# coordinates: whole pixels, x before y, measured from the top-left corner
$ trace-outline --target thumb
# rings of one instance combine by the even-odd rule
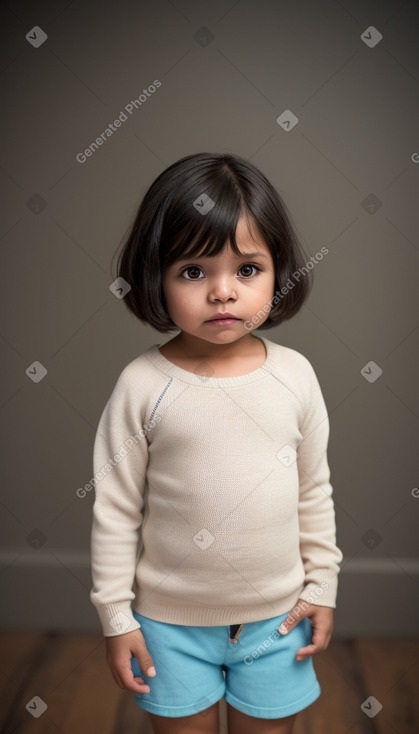
[[[287,615],[285,619],[278,628],[279,634],[285,635],[291,631],[301,620],[302,616],[301,611],[302,613],[301,607],[297,604]]]
[[[156,675],[156,671],[151,657],[145,644],[137,647],[134,652],[136,658],[137,658],[141,671],[146,675],[151,677]]]

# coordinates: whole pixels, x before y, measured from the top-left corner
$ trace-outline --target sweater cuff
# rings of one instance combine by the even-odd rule
[[[141,628],[140,624],[133,616],[131,605],[114,603],[105,605],[98,606],[97,610],[103,630],[104,637],[110,637],[125,634]]]
[[[325,574],[323,579],[319,583],[313,582],[307,583],[299,594],[299,598],[310,604],[334,608],[336,607],[336,602],[338,579],[338,575],[328,576]]]

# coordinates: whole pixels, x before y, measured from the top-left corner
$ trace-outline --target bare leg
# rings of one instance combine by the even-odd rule
[[[228,719],[228,734],[292,734],[297,714],[277,719],[263,719],[249,716],[239,711],[227,703]]]
[[[152,725],[154,734],[218,734],[219,730],[219,701],[200,713],[188,716],[174,718],[161,716],[154,714],[148,712]]]

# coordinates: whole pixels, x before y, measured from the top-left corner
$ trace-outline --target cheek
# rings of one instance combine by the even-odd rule
[[[257,286],[254,291],[256,297],[260,297],[260,295],[271,297],[273,293],[275,285],[275,277],[273,273],[264,273],[262,277],[259,278]]]
[[[272,271],[264,282],[264,287],[266,291],[268,291],[270,295],[272,295],[274,291],[275,285],[275,275]]]
[[[169,276],[162,279],[162,289],[166,302],[167,306],[173,308],[179,301],[180,296],[176,281],[175,281]]]
[[[174,313],[183,314],[191,313],[196,306],[195,302],[193,298],[193,294],[186,292],[184,288],[171,284],[165,289],[164,288],[165,297],[168,308]]]

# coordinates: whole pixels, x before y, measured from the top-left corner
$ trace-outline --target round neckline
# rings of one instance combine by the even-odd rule
[[[264,363],[259,367],[244,375],[220,377],[213,377],[202,374],[197,374],[184,369],[175,364],[166,358],[159,350],[160,345],[154,344],[148,351],[148,358],[160,369],[165,373],[182,381],[190,384],[205,387],[229,387],[242,385],[260,379],[265,376],[271,365],[272,359],[272,352],[271,343],[268,339],[258,336],[254,338],[258,338],[264,344],[266,352],[266,357]],[[204,359],[198,366],[204,371],[205,364]]]

